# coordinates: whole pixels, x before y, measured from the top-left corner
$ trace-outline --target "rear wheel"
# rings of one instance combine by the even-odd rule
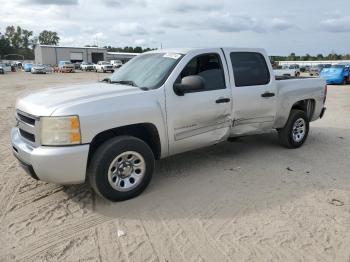
[[[309,121],[305,112],[301,110],[297,110],[293,109],[291,112],[287,122],[284,128],[278,130],[279,139],[281,144],[282,145],[288,148],[297,148],[301,146],[305,141],[308,135],[309,129]]]
[[[137,138],[129,136],[120,136],[107,141],[98,148],[92,157],[88,171],[88,177],[90,184],[96,193],[103,197],[112,201],[122,201],[138,196],[147,186],[151,179],[155,162],[153,153],[148,145],[143,141]]]

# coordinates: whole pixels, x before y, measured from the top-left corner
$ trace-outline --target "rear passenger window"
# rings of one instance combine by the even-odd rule
[[[263,55],[259,53],[249,52],[232,52],[230,55],[234,75],[235,83],[237,87],[247,86],[264,85],[268,84],[270,81],[270,75],[269,70]]]
[[[224,89],[226,88],[225,84],[224,73],[220,57],[219,55],[214,53],[215,54],[206,54],[198,56],[192,59],[186,66],[183,70],[180,75],[181,79],[187,76],[194,75],[198,75],[204,78],[205,82],[205,91],[215,90],[220,89]]]

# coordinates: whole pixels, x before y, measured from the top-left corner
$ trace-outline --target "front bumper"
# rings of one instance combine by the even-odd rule
[[[320,114],[320,119],[323,117],[326,111],[326,107],[323,107]]]
[[[34,178],[48,182],[60,184],[79,184],[85,181],[88,156],[89,149],[89,145],[50,147],[45,146],[33,147],[20,136],[19,129],[15,127],[11,131],[11,140],[14,154],[21,164],[24,169]]]
[[[328,85],[341,84],[343,83],[343,79],[339,79],[338,78],[334,79],[326,79],[327,86]]]
[[[47,72],[43,69],[44,70],[39,69],[35,69],[30,71],[34,74],[44,74]]]

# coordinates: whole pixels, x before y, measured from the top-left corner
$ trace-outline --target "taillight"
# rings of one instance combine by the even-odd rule
[[[326,101],[327,94],[328,88],[328,87],[329,86],[325,85],[324,94],[324,96],[323,103],[327,102]]]

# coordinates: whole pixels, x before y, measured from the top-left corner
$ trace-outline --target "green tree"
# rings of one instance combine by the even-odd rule
[[[26,49],[28,49],[31,44],[32,46],[32,41],[31,37],[33,36],[33,31],[28,31],[30,30],[23,29],[22,32],[22,47]]]
[[[57,32],[50,31],[44,30],[39,35],[38,39],[40,44],[45,45],[58,45],[60,39],[57,33]]]
[[[323,60],[324,58],[323,54],[318,54],[316,58],[318,59],[316,60]]]
[[[5,38],[7,38],[10,42],[11,46],[16,49],[17,48],[21,47],[22,38],[21,40],[22,30],[18,25],[16,29],[15,26],[8,26],[6,29],[5,34]]]
[[[3,56],[12,52],[12,46],[11,48],[10,41],[5,37],[6,36],[0,33],[0,57],[4,57]]]

